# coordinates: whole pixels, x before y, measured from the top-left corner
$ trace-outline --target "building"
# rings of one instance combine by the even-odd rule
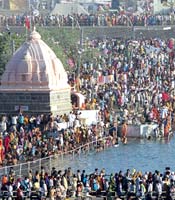
[[[9,9],[9,1],[7,0],[0,0],[0,9]]]
[[[60,60],[56,56],[55,54],[41,38],[40,34],[34,30],[30,35],[29,40],[22,45],[15,53],[7,64],[4,72],[1,78],[0,93],[0,114],[12,114],[16,113],[21,110],[29,114],[37,114],[48,113],[52,112],[54,115],[68,113],[72,109],[71,102],[70,87],[67,82],[67,74]]]
[[[29,7],[29,0],[0,0],[0,8],[4,9],[8,9],[12,11],[26,11]]]

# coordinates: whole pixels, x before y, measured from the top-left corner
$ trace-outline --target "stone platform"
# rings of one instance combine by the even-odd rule
[[[1,90],[0,95],[0,114],[17,114],[20,108],[25,114],[31,114],[35,115],[40,114],[46,114],[51,112],[55,115],[60,114],[69,113],[72,108],[71,105],[70,98],[70,94],[69,90],[62,90],[58,91],[54,91],[38,92],[31,91],[33,92],[23,92],[17,91],[14,93],[6,91],[2,92]]]

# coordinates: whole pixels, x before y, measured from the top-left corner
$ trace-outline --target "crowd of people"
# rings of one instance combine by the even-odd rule
[[[20,111],[17,115],[9,116],[3,116],[0,120],[1,135],[0,140],[0,163],[2,166],[7,165],[15,165],[20,162],[24,162],[72,150],[81,145],[107,136],[111,141],[105,140],[102,143],[107,143],[116,144],[118,135],[118,125],[122,123],[122,136],[123,142],[126,142],[127,132],[127,125],[137,124],[152,123],[158,124],[158,131],[160,135],[167,136],[175,123],[175,64],[174,43],[174,39],[164,40],[158,38],[154,39],[141,39],[137,40],[111,39],[106,38],[102,39],[87,40],[87,45],[88,49],[96,49],[97,54],[92,60],[86,61],[81,60],[81,64],[78,75],[76,70],[73,74],[69,73],[69,82],[75,91],[82,93],[86,98],[85,102],[81,105],[73,104],[73,110],[68,114],[53,116],[51,112],[50,115],[46,115],[30,116]],[[62,172],[55,169],[50,173],[45,172],[44,168],[40,169],[42,170],[35,173],[29,172],[24,179],[17,179],[12,169],[8,176],[3,176],[1,190],[8,192],[8,195],[12,195],[13,191],[17,190],[17,196],[23,195],[25,190],[29,195],[33,189],[37,191],[38,199],[42,196],[50,196],[50,199],[65,197],[71,192],[71,196],[78,196],[85,192],[88,194],[99,194],[103,191],[114,191],[119,198],[124,195],[131,196],[135,195],[143,199],[150,199],[154,192],[159,197],[163,194],[168,200],[175,191],[174,186],[175,177],[173,172],[168,169],[162,174],[158,171],[144,173],[135,171],[131,173],[129,169],[125,174],[121,171],[115,175],[111,174],[110,178],[106,178],[105,170],[97,171],[88,176],[85,171],[78,170],[74,175],[70,168]],[[88,126],[82,123],[80,119],[81,111],[76,110],[95,109],[99,110],[98,115],[98,123]],[[68,124],[66,129],[60,129],[59,124],[64,122]],[[56,132],[58,137],[48,137],[48,132]],[[98,148],[102,144],[93,143]]]
[[[38,115],[37,117],[25,115],[21,113],[17,116],[8,117],[4,115],[1,120],[1,125],[0,148],[0,162],[1,166],[11,165],[15,165],[21,163],[47,157],[56,154],[60,154],[66,152],[72,152],[79,147],[88,143],[92,143],[94,147],[97,151],[102,147],[111,145],[115,143],[117,136],[116,129],[112,126],[108,128],[103,126],[99,123],[88,126],[80,123],[80,119],[78,117],[79,113],[72,111],[67,115],[54,116],[50,115]],[[60,123],[64,123],[67,124],[66,128],[60,128]],[[98,143],[97,142],[100,138],[107,138]],[[88,149],[84,148],[85,152]]]
[[[98,139],[108,135],[112,136],[115,144],[119,135],[119,125],[122,125],[121,133],[122,141],[126,142],[127,132],[127,125],[151,123],[158,125],[157,134],[164,137],[169,135],[175,122],[174,114],[175,112],[175,77],[174,40],[148,39],[133,40],[113,39],[106,39],[97,39],[88,41],[88,48],[96,49],[98,53],[92,60],[86,61],[82,60],[78,75],[76,77],[76,70],[73,74],[69,73],[69,82],[76,92],[82,93],[86,98],[82,105],[73,104],[73,111],[68,114],[53,116],[52,114],[46,115],[30,116],[20,112],[13,116],[2,116],[1,120],[0,159],[1,165],[6,165],[15,164],[38,158],[42,158],[53,154],[72,150],[78,146]],[[81,112],[76,110],[95,110],[99,110],[97,118],[97,124],[93,124],[88,126],[80,120]],[[57,132],[57,137],[48,137],[48,132]],[[60,129],[59,124],[64,122],[68,126],[64,129]]]
[[[26,20],[30,20],[31,23],[40,26],[56,26],[60,27],[65,26],[119,26],[117,25],[124,26],[142,26],[163,25],[175,25],[175,15],[174,13],[166,14],[167,15],[159,14],[154,14],[156,15],[144,13],[136,14],[129,14],[121,13],[109,12],[105,12],[107,13],[102,13],[88,14],[90,15],[84,14],[74,14],[76,13],[65,15],[43,15],[41,14],[37,16],[31,16],[24,14],[9,15],[11,16],[1,15],[0,18],[0,24],[3,26],[9,25],[10,26],[24,26],[26,22]]]
[[[113,114],[117,109],[118,115],[118,119],[121,123],[125,119],[128,124],[159,123],[159,130],[162,135],[167,136],[171,128],[171,125],[174,124],[175,100],[175,78],[174,55],[174,40],[148,39],[133,40],[113,39],[105,39],[90,40],[89,46],[96,50],[97,54],[91,61],[83,62],[80,70],[80,74],[75,81],[75,85],[76,91],[80,91],[89,99],[79,108],[84,109],[98,109],[102,111],[102,117],[105,122],[111,122],[113,119]],[[72,76],[70,76],[70,84],[72,84],[73,80]]]
[[[103,196],[110,197],[114,195],[115,199],[121,200],[125,199],[129,200],[133,199],[138,200],[149,200],[156,199],[173,200],[175,197],[175,173],[168,167],[166,167],[165,171],[162,173],[158,170],[146,172],[138,171],[135,169],[127,169],[125,172],[121,170],[121,171],[109,174],[107,174],[104,168],[100,170],[97,167],[91,174],[87,174],[85,170],[77,170],[74,173],[70,167],[64,170],[59,170],[53,167],[50,173],[46,171],[44,167],[40,167],[42,168],[37,171],[33,172],[33,171],[26,172],[26,176],[19,178],[15,176],[15,173],[12,167],[8,175],[2,175],[1,184],[1,193],[2,197],[10,199],[15,196],[17,200],[20,200],[28,197],[39,200],[49,198],[47,199],[54,200],[69,199],[69,197],[87,197],[84,199],[92,199],[89,197],[98,196]]]

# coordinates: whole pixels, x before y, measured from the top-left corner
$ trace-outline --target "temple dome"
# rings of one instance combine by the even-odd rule
[[[52,90],[64,88],[69,88],[67,81],[67,74],[61,62],[50,48],[41,38],[40,34],[34,30],[30,35],[29,40],[24,43],[15,53],[7,64],[4,72],[1,78],[1,84],[0,89],[11,90],[15,89],[20,90]]]

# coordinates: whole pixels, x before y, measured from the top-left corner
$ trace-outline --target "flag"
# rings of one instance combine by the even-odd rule
[[[32,13],[34,17],[35,15],[35,17],[39,16],[39,10],[35,9],[34,9]]]
[[[25,21],[25,26],[29,31],[30,27],[30,21],[29,17],[26,16]]]

